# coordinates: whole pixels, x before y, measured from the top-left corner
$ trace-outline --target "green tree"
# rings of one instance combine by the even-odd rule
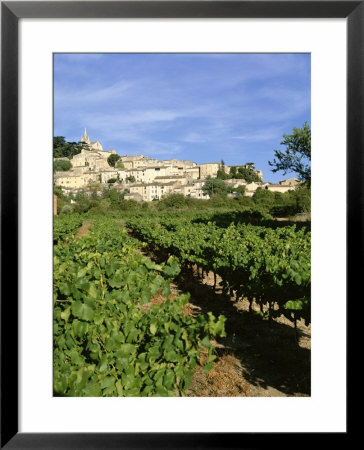
[[[71,169],[72,167],[72,165],[70,161],[68,160],[55,160],[53,163],[53,170],[54,172],[61,171],[67,171]]]
[[[116,166],[116,168],[124,168],[125,167],[122,161],[117,161]]]
[[[218,169],[217,173],[216,178],[223,180],[230,178],[228,174],[222,169]]]
[[[220,165],[218,170],[217,173],[216,178],[224,180],[227,179],[232,178],[226,173],[225,168],[225,163],[223,159],[221,159]]]
[[[107,161],[108,163],[111,167],[115,167],[115,165],[118,161],[120,158],[120,156],[116,154],[112,154],[108,157]]]
[[[53,139],[53,157],[56,158],[66,157],[70,159],[77,154],[78,154],[84,149],[89,149],[88,144],[81,142],[67,142],[63,136],[55,136]]]
[[[63,192],[62,186],[54,186],[53,191],[54,194],[60,199],[66,200],[66,197]]]
[[[239,196],[243,196],[245,195],[246,187],[245,185],[241,185],[239,186],[232,191],[235,192],[239,194]]]
[[[122,210],[138,210],[140,207],[140,202],[137,201],[133,199],[129,199],[131,200],[122,200],[119,205],[119,208]]]
[[[162,200],[160,201],[161,205],[160,205],[163,209],[163,207],[172,208],[177,208],[175,209],[184,208],[186,205],[186,199],[183,194],[175,193],[171,193],[165,196],[164,196]]]
[[[65,194],[64,195],[63,190],[61,186],[54,186],[53,191],[53,192],[57,197],[57,212],[58,214],[61,213],[64,206],[69,204],[69,201]]]
[[[262,207],[267,210],[269,210],[274,206],[274,202],[275,198],[274,193],[265,189],[258,187],[255,192],[253,196],[253,199],[256,205]]]
[[[310,187],[306,184],[301,184],[298,188],[294,190],[290,190],[280,195],[280,197],[277,196],[278,193],[274,193],[274,206],[270,209],[270,213],[274,216],[279,217],[283,217],[292,216],[298,213],[309,213],[311,209],[311,191]]]
[[[296,213],[307,212],[311,212],[311,187],[306,184],[302,184],[304,185],[300,185],[294,192],[293,190],[296,203]]]
[[[106,213],[109,209],[111,205],[111,203],[109,199],[103,199],[99,201],[98,206],[99,210],[103,213]]]
[[[208,195],[211,197],[214,195],[219,195],[225,197],[227,197],[226,196],[228,192],[228,187],[224,182],[223,180],[216,178],[215,179],[211,178],[207,178],[202,188],[203,193]]]
[[[255,205],[253,198],[249,196],[241,195],[234,199],[237,201],[240,206],[253,208]]]
[[[260,177],[257,174],[252,168],[239,167],[237,170],[238,172],[236,176],[236,178],[240,179],[244,179],[247,183],[257,182],[261,181]]]
[[[232,166],[230,170],[230,174],[231,178],[236,178],[237,174],[237,168],[236,166]]]
[[[102,193],[102,198],[109,201],[112,207],[120,206],[124,198],[125,192],[121,193],[116,189],[111,187],[111,185],[110,184],[108,189],[104,189]]]
[[[88,211],[91,205],[90,199],[87,195],[83,190],[79,190],[76,195],[75,198],[76,203],[75,203],[74,207],[74,211],[78,213],[83,213]]]
[[[112,206],[115,206],[119,204],[122,199],[119,192],[115,189],[110,189],[109,194],[109,199],[111,203]]]
[[[61,209],[60,212],[62,214],[71,214],[72,212],[72,207],[70,205],[66,204],[64,204]]]
[[[99,185],[94,185],[92,188],[91,193],[91,197],[90,195],[91,200],[96,201],[98,201],[100,197],[99,194],[99,193],[101,190],[101,186]]]
[[[55,149],[60,148],[65,145],[65,137],[61,136],[57,136],[53,137],[53,148]]]
[[[302,128],[293,127],[293,133],[289,135],[284,133],[283,140],[280,144],[286,146],[285,151],[274,150],[275,156],[274,160],[267,163],[272,167],[273,167],[272,172],[283,171],[284,175],[289,172],[295,172],[300,180],[306,182],[309,186],[311,182],[311,130],[309,125],[305,122]]]

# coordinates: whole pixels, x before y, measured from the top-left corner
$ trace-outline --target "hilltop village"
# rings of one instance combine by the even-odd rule
[[[207,179],[216,177],[221,170],[230,176],[223,181],[233,189],[245,186],[244,196],[252,196],[258,187],[274,192],[282,193],[296,188],[300,182],[293,177],[275,184],[263,182],[263,172],[254,168],[253,162],[237,166],[228,166],[221,162],[211,162],[200,164],[191,161],[174,159],[160,161],[143,155],[129,155],[119,156],[115,150],[104,150],[99,141],[91,141],[85,129],[81,142],[84,148],[70,160],[66,158],[54,158],[55,161],[66,160],[71,162],[71,170],[54,172],[54,182],[56,186],[60,186],[65,194],[76,193],[80,191],[91,192],[97,187],[105,188],[110,186],[125,194],[124,198],[140,201],[153,201],[172,193],[177,193],[199,199],[209,199],[209,195],[203,192],[203,185]],[[256,181],[248,183],[245,179],[230,177],[242,168],[247,169],[255,174]]]

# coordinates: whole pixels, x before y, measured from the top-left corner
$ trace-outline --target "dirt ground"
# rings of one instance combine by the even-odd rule
[[[88,234],[90,230],[93,226],[94,225],[88,222],[84,222],[80,228],[79,228],[75,234],[75,238],[80,238]]]
[[[311,326],[305,326],[304,321],[298,321],[297,326],[297,341],[293,323],[283,316],[275,319],[271,322],[258,316],[254,311],[258,311],[258,306],[253,303],[253,312],[249,312],[249,302],[245,300],[236,301],[231,297],[223,295],[221,288],[213,291],[213,274],[204,275],[202,279],[198,277],[196,271],[192,274],[181,274],[175,286],[176,290],[187,291],[191,293],[191,303],[200,308],[200,312],[205,313],[210,310],[216,316],[223,314],[227,319],[225,324],[227,337],[219,339],[214,343],[218,356],[211,371],[206,375],[199,366],[193,378],[192,383],[186,396],[211,396],[218,397],[223,396],[274,397],[297,396],[310,396],[310,366]]]

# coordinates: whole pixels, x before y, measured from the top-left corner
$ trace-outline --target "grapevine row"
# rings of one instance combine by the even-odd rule
[[[53,238],[55,244],[61,239],[73,233],[81,226],[83,221],[80,215],[76,214],[70,215],[63,215],[54,217],[53,232]]]
[[[217,335],[224,336],[224,317],[215,318],[212,314],[192,316],[185,313],[185,306],[189,298],[187,293],[176,298],[170,294],[170,280],[179,273],[180,268],[175,258],[171,258],[168,263],[158,265],[139,253],[133,240],[112,221],[98,218],[89,234],[78,239],[68,235],[54,247],[54,393],[59,396],[167,396],[184,395],[189,384],[194,367],[200,360],[201,345],[207,349],[207,355],[203,370],[209,371],[216,356],[210,342],[210,338]]]
[[[298,230],[294,225],[274,229],[266,227],[241,223],[237,225],[232,223],[224,229],[211,222],[192,222],[182,218],[156,220],[138,217],[127,221],[127,226],[133,229],[136,237],[151,244],[164,251],[166,255],[176,255],[184,265],[195,264],[205,272],[211,271],[222,278],[222,286],[224,291],[235,295],[237,299],[243,297],[248,298],[251,306],[253,299],[260,305],[263,312],[263,305],[268,305],[270,317],[283,314],[294,320],[301,317],[309,321],[311,279],[310,274],[310,233],[304,227]]]

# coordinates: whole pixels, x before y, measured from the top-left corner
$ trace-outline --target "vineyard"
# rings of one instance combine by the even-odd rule
[[[254,324],[254,333],[270,333],[281,318],[291,323],[294,331],[288,343],[295,358],[301,358],[302,350],[298,344],[297,323],[310,324],[310,229],[308,224],[283,224],[263,215],[236,212],[174,212],[128,214],[110,213],[106,216],[73,214],[57,216],[54,223],[54,393],[58,396],[165,396],[210,395],[198,392],[195,379],[209,380],[220,363],[240,351],[229,351],[236,336],[247,336],[247,330]],[[309,394],[309,359],[305,353],[305,387],[297,390]],[[247,324],[236,312],[235,306],[247,303]],[[87,235],[75,237],[76,232],[86,221],[88,225]],[[266,353],[277,351],[268,348]]]
[[[131,228],[137,237],[164,251],[166,255],[176,255],[184,265],[196,265],[202,273],[212,271],[216,281],[216,274],[220,275],[224,292],[229,290],[231,295],[235,293],[236,299],[247,297],[251,304],[254,298],[263,312],[263,305],[268,303],[268,317],[285,314],[295,320],[302,317],[309,322],[310,301],[310,233],[304,228],[297,230],[295,226],[272,229],[267,227],[243,223],[236,225],[232,222],[227,227],[225,218],[224,226],[210,221],[208,215],[196,218],[192,223],[182,217],[178,219],[174,216],[167,216],[154,220],[138,217],[127,221],[127,226]],[[278,309],[272,309],[275,304]]]

